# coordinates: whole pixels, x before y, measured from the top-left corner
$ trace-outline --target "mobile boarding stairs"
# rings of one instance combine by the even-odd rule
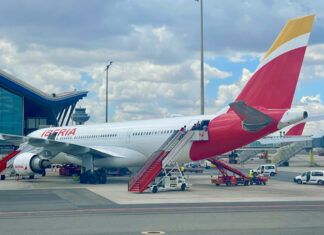
[[[177,156],[181,155],[181,151],[185,149],[188,144],[197,141],[208,141],[208,131],[200,130],[191,130],[186,132],[177,130],[173,133],[161,146],[156,152],[154,152],[143,166],[130,180],[128,184],[128,191],[139,192],[143,192],[149,188],[154,193],[160,190],[161,191],[179,189],[183,191],[191,186],[188,182],[188,178],[182,173],[177,162]]]

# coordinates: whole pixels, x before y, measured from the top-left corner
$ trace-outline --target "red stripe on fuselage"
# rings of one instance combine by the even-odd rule
[[[277,126],[284,113],[288,110],[271,110],[259,109],[260,111],[273,118],[273,122],[271,124],[257,132],[248,132],[242,128],[242,122],[240,118],[232,111],[221,115],[217,117],[211,121],[208,127],[209,139],[207,142],[194,142],[190,150],[190,160],[196,161],[220,155],[227,152],[246,145],[263,137],[278,130]]]
[[[254,107],[258,106],[271,109],[290,109],[296,87],[305,52],[307,46],[304,46],[287,52],[277,57],[266,64],[253,75],[237,98],[236,101],[244,100],[247,105]]]

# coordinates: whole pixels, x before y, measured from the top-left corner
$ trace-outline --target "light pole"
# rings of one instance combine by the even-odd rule
[[[105,117],[106,121],[104,122],[108,123],[108,72],[110,65],[111,67],[112,61],[110,61],[109,64],[106,65],[106,70],[105,68],[106,74],[106,119]]]
[[[200,91],[201,95],[200,102],[201,103],[200,112],[201,115],[204,115],[204,55],[203,38],[203,0],[200,0],[200,14],[201,32],[201,85],[200,83],[201,87]],[[199,0],[195,0],[198,2],[199,2]]]

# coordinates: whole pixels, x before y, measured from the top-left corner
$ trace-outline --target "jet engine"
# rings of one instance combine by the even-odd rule
[[[50,167],[51,163],[48,159],[41,158],[41,157],[33,153],[27,152],[23,153],[21,153],[17,155],[13,163],[13,166],[16,173],[23,176],[26,175],[32,175],[36,173],[41,174],[45,171],[45,169]]]
[[[287,111],[286,111],[278,124],[278,129],[281,129],[285,127],[298,122],[307,118],[308,116],[308,115],[307,111],[305,111],[297,109],[291,109]]]

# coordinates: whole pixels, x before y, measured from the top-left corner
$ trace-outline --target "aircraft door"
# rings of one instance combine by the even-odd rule
[[[131,128],[129,128],[126,135],[126,143],[129,144],[131,143],[131,138],[133,131],[133,129]]]
[[[187,130],[191,130],[194,125],[195,124],[199,123],[197,122],[201,120],[197,119],[193,119],[195,120],[191,120],[189,126],[187,126]]]

